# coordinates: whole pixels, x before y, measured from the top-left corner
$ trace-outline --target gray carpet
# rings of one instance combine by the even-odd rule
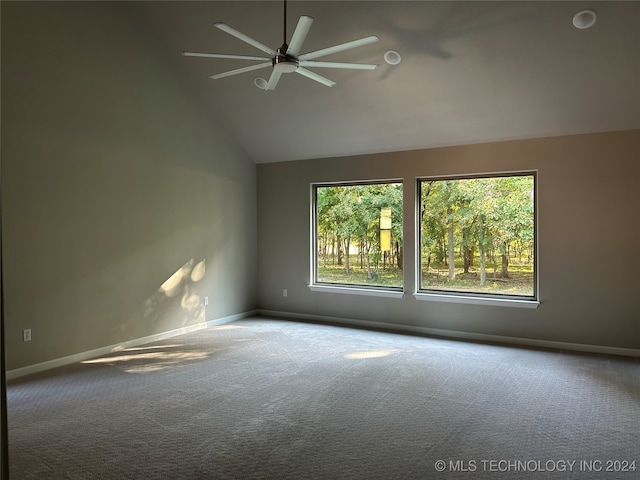
[[[640,479],[640,360],[488,345],[259,318],[207,329],[13,381],[8,386],[11,479],[468,479],[501,478]]]

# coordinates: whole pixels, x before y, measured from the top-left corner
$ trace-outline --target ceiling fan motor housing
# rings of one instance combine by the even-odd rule
[[[282,73],[291,73],[295,71],[298,67],[298,61],[295,57],[286,55],[285,51],[286,52],[288,48],[286,42],[281,48],[277,50],[277,55],[273,57],[272,61],[274,69]]]

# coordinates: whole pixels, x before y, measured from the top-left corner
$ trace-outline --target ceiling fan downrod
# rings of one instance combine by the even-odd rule
[[[283,1],[284,5],[284,10],[283,19],[284,17],[283,26],[283,46],[287,46],[287,33],[286,29],[287,21],[287,1],[285,0]],[[286,47],[284,51],[283,53],[286,53]]]
[[[283,29],[283,44],[277,51],[277,55],[273,56],[272,63],[273,67],[278,71],[282,73],[293,73],[298,67],[298,61],[287,53],[289,47],[287,43],[287,1],[284,0]]]

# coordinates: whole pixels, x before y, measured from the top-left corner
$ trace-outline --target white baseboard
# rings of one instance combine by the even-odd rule
[[[258,313],[262,315],[295,320],[304,320],[349,326],[395,331],[450,338],[484,342],[508,344],[512,345],[574,351],[580,352],[604,354],[633,357],[640,357],[640,349],[636,349],[565,342],[534,339],[475,333],[406,325],[360,320],[347,318],[268,310],[259,310]]]
[[[165,339],[213,326],[221,325],[246,318],[257,314],[257,310],[253,310],[216,319],[205,322],[151,335],[144,337],[130,340],[107,346],[79,353],[8,371],[6,373],[6,379],[10,380],[31,374],[94,358],[127,348],[131,348],[148,343]]]

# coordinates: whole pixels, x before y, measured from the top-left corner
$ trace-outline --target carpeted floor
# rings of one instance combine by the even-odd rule
[[[594,356],[478,344],[262,318],[255,318],[207,329],[12,381],[8,387],[10,458],[11,479],[430,479],[530,478],[535,479],[640,479],[640,359]]]

